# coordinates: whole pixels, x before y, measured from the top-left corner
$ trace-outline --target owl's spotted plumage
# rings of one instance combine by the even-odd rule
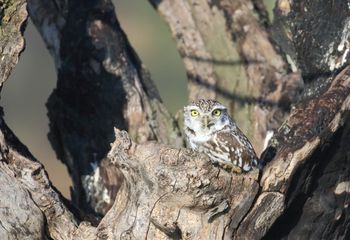
[[[216,163],[235,172],[247,172],[253,169],[257,164],[257,156],[251,144],[245,135],[240,130],[232,118],[228,114],[226,107],[214,100],[201,99],[184,107],[184,129],[189,147],[200,152],[206,153],[214,164]]]

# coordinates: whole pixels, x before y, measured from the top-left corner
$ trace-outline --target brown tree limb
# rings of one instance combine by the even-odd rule
[[[172,236],[176,239],[221,239],[228,225],[232,224],[231,219],[241,220],[249,209],[249,205],[257,193],[258,188],[257,179],[257,172],[245,175],[234,175],[219,168],[213,167],[207,157],[186,149],[174,149],[164,145],[160,145],[152,142],[139,145],[131,142],[126,132],[121,132],[117,130],[116,139],[108,156],[123,173],[124,180],[118,194],[114,205],[101,222],[97,229],[101,230],[101,234],[110,238],[127,237],[133,239],[167,239]],[[118,223],[115,227],[109,223]],[[192,222],[198,224],[188,224]]]
[[[348,165],[349,161],[347,158],[339,158],[334,150],[326,148],[328,144],[337,144],[336,134],[348,136],[348,113],[350,109],[350,66],[347,66],[331,83],[327,90],[322,94],[316,98],[305,100],[297,104],[272,141],[271,147],[278,149],[276,155],[271,163],[264,169],[260,184],[261,184],[263,193],[279,193],[274,197],[270,197],[267,202],[267,206],[273,204],[280,199],[280,193],[283,197],[284,207],[274,211],[274,216],[280,216],[284,213],[291,220],[293,217],[295,221],[305,221],[296,213],[291,213],[285,210],[294,204],[298,204],[299,208],[303,205],[298,201],[303,195],[307,199],[312,199],[311,191],[315,187],[312,183],[319,180],[321,173],[314,169],[321,164],[317,161],[326,161],[324,164],[334,159],[339,164],[334,170],[338,171],[341,177],[339,178],[333,178],[331,186],[320,186],[318,191],[328,191],[333,197],[338,198],[336,193],[333,192],[337,185],[349,177],[349,167],[343,168]],[[265,216],[269,214],[256,213],[262,209],[258,207],[247,215],[247,220],[242,225],[259,220],[259,216]],[[269,233],[271,238],[279,232],[282,236],[292,229],[292,226],[288,228],[279,225]],[[254,232],[255,236],[264,236],[271,227],[274,222],[263,227],[263,231]],[[324,229],[322,233],[326,233],[333,238],[337,238],[338,231],[333,232],[328,229]],[[308,234],[321,237],[320,233],[316,234],[314,228],[309,225]],[[349,225],[348,213],[344,213],[347,219],[344,225],[339,225],[338,230],[343,227]],[[335,222],[340,219],[327,218],[322,221]],[[346,205],[346,201],[339,204],[334,200],[334,204],[339,207]],[[327,159],[322,159],[321,154],[329,152]],[[317,201],[327,198],[326,195]],[[347,154],[346,151],[342,154]],[[257,199],[260,200],[261,196]],[[305,217],[311,217],[311,215]]]
[[[49,237],[55,239],[72,239],[78,222],[74,215],[68,210],[64,203],[64,198],[52,186],[44,169],[43,165],[36,160],[22,143],[17,139],[6,125],[2,119],[0,122],[0,132],[1,160],[0,164],[2,193],[8,193],[12,192],[13,195],[9,195],[10,199],[1,194],[2,209],[0,219],[1,224],[6,231],[5,235],[10,239],[28,239],[28,237],[35,239],[45,239]],[[20,221],[11,221],[16,218]],[[13,191],[19,191],[14,193]]]
[[[290,182],[285,180],[291,179],[293,173],[292,169],[302,164],[315,150],[322,143],[327,141],[344,123],[345,113],[349,110],[350,100],[350,66],[347,66],[331,83],[327,91],[320,96],[309,100],[300,102],[291,113],[289,117],[281,127],[278,134],[273,139],[273,146],[277,148],[282,148],[278,145],[284,145],[283,149],[277,152],[275,159],[282,159],[276,168],[272,170],[270,166],[266,169],[262,178],[263,188],[268,191],[275,190],[285,192],[289,188]],[[290,152],[295,152],[295,155],[290,155]]]
[[[176,239],[259,239],[271,233],[283,214],[304,194],[311,193],[309,182],[319,179],[320,172],[309,170],[316,166],[315,161],[319,156],[319,151],[327,151],[324,142],[333,140],[336,133],[341,133],[345,122],[348,118],[347,113],[350,109],[350,66],[333,79],[327,90],[317,98],[306,100],[296,105],[285,124],[279,131],[275,138],[273,147],[277,147],[277,153],[274,159],[263,172],[259,187],[257,171],[249,174],[237,175],[225,171],[212,165],[205,156],[185,149],[178,150],[154,143],[136,144],[131,142],[126,132],[116,131],[116,140],[108,157],[122,172],[124,180],[114,205],[97,228],[104,237],[128,237],[132,239],[167,239],[171,236]],[[346,218],[345,225],[340,225],[338,230],[333,233],[324,229],[323,233],[332,236],[343,236],[339,229],[349,224],[349,217],[344,208],[342,213]],[[341,200],[335,190],[334,185],[330,188],[337,201]],[[342,178],[334,183],[336,188],[339,184],[345,184]],[[336,206],[345,206],[347,199]],[[112,226],[110,222],[117,223],[117,227]],[[290,131],[285,131],[288,124]],[[337,190],[343,194],[345,190]]]
[[[326,78],[330,76],[333,72],[341,69],[349,63],[349,59],[350,44],[349,40],[350,36],[350,30],[349,5],[348,1],[337,0],[333,1],[321,0],[323,1],[301,0],[290,1],[286,0],[278,0],[274,11],[275,15],[272,29],[273,33],[272,35],[290,59],[293,65],[301,70],[305,82],[309,82],[321,77]]]
[[[279,140],[277,155],[264,172],[261,180],[262,192],[258,193],[259,187],[256,173],[241,175],[235,175],[213,166],[204,155],[186,149],[178,150],[152,142],[141,144],[132,143],[126,132],[116,131],[116,138],[108,157],[122,172],[124,180],[114,205],[96,228],[90,226],[86,223],[81,223],[78,229],[74,223],[64,222],[73,217],[55,198],[55,194],[50,188],[38,185],[40,183],[47,185],[46,175],[40,164],[11,153],[11,148],[0,152],[9,152],[7,159],[19,171],[27,172],[19,175],[26,181],[20,181],[31,194],[33,200],[45,214],[49,225],[54,221],[50,234],[54,239],[69,239],[69,235],[79,240],[83,235],[85,239],[127,237],[134,239],[147,238],[168,239],[168,235],[199,240],[208,237],[212,239],[226,239],[246,237],[248,239],[257,239],[262,237],[286,208],[292,204],[303,189],[290,186],[290,180],[296,177],[295,172],[302,171],[306,163],[314,164],[313,157],[317,157],[316,145],[327,140],[337,132],[347,118],[343,113],[350,110],[350,67],[348,67],[331,82],[328,90],[317,99],[303,102],[294,109],[286,124],[289,124],[290,130],[285,132],[285,127],[281,128],[278,136],[284,140]],[[54,233],[66,224],[73,226],[67,233],[67,237],[58,238]],[[310,126],[317,121],[324,126],[322,133],[310,131]],[[305,108],[305,104],[311,105],[306,121],[301,110]],[[277,170],[282,161],[289,166],[281,173]],[[303,179],[314,178],[316,173],[312,171]],[[334,194],[345,192],[338,187]],[[58,218],[50,217],[50,213],[58,214]],[[8,146],[19,146],[16,141]],[[53,206],[63,210],[52,211]],[[200,221],[200,225],[187,223]],[[303,140],[299,145],[291,144]],[[47,188],[47,192],[40,192]],[[31,181],[29,176],[36,180]],[[5,136],[9,136],[7,130]],[[319,114],[321,109],[323,114]]]
[[[183,144],[177,125],[163,104],[149,74],[140,61],[130,45],[116,18],[113,5],[110,1],[62,1],[52,1],[30,0],[28,5],[30,14],[33,20],[55,60],[58,77],[57,87],[51,96],[47,104],[50,121],[50,130],[49,137],[58,157],[66,164],[73,179],[73,198],[75,203],[83,209],[103,215],[113,203],[118,181],[118,177],[116,173],[105,175],[108,170],[100,167],[100,163],[107,153],[114,138],[113,128],[117,127],[128,131],[133,140],[140,142],[152,140],[177,146]]]
[[[3,239],[72,239],[73,234],[77,226],[77,220],[65,206],[63,197],[53,188],[42,165],[36,161],[25,146],[21,143],[7,126],[4,121],[1,114],[0,121],[0,233],[0,238]],[[0,5],[0,42],[1,46],[0,57],[0,73],[1,85],[7,79],[13,68],[18,61],[20,54],[24,47],[23,31],[25,27],[25,22],[27,18],[26,1],[3,1]]]
[[[23,31],[28,14],[26,10],[26,1],[22,0],[13,2],[9,1],[1,1],[0,4],[0,64],[0,86],[2,87],[3,82],[7,79],[15,66],[18,62],[19,56],[22,51],[23,51],[24,47]]]
[[[88,222],[81,222],[67,207],[66,201],[52,186],[42,165],[36,161],[27,149],[12,133],[1,118],[0,123],[0,204],[0,238],[26,238],[30,233],[32,238],[57,239],[113,239],[117,238],[138,239],[142,238],[171,239],[238,239],[283,238],[287,237],[294,238],[302,236],[306,239],[347,239],[350,234],[349,202],[350,170],[348,145],[350,133],[349,115],[350,101],[350,65],[344,65],[344,70],[326,79],[323,75],[312,80],[322,83],[308,86],[303,100],[294,106],[289,117],[272,140],[268,149],[275,148],[276,153],[259,178],[257,172],[240,175],[235,175],[212,165],[206,156],[186,149],[177,149],[154,142],[134,143],[125,131],[115,131],[116,138],[108,155],[104,160],[105,168],[112,170],[105,176],[113,176],[117,173],[121,179],[119,193],[111,209],[95,228]],[[18,53],[8,55],[17,60],[22,40],[19,27],[15,27],[19,40],[11,50]],[[12,69],[11,59],[9,66],[2,65]],[[19,26],[25,21],[22,17]],[[21,6],[18,11],[25,9]]]

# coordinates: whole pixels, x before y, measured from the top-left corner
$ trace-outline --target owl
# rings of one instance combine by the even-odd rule
[[[197,151],[207,154],[212,162],[224,168],[236,173],[247,172],[255,168],[258,160],[255,152],[250,142],[237,126],[234,120],[229,115],[225,106],[215,100],[201,99],[184,107],[184,129],[188,146]]]

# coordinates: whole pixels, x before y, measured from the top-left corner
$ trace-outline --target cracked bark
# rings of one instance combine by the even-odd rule
[[[275,12],[284,16],[277,16],[273,31],[277,42],[286,52],[295,49],[294,57],[290,57],[295,67],[300,69],[305,82],[302,93],[263,154],[263,160],[268,163],[262,172],[236,175],[211,165],[206,156],[183,148],[176,148],[175,143],[155,130],[153,138],[148,131],[138,132],[122,124],[130,120],[127,108],[124,113],[118,107],[120,122],[105,126],[112,129],[109,141],[113,142],[110,147],[103,148],[100,135],[91,136],[90,149],[77,156],[70,152],[77,148],[86,149],[85,134],[87,124],[92,128],[90,133],[107,130],[99,128],[99,122],[92,124],[80,114],[100,114],[104,117],[111,116],[97,111],[102,109],[93,108],[106,101],[120,100],[128,106],[128,91],[141,90],[138,101],[150,101],[155,98],[157,107],[161,105],[152,88],[142,76],[144,72],[126,40],[117,22],[110,2],[89,1],[83,8],[77,8],[78,1],[63,2],[39,1],[29,1],[29,10],[55,60],[59,78],[57,89],[50,98],[48,106],[56,106],[58,112],[51,110],[51,120],[56,132],[51,132],[51,138],[62,141],[54,143],[59,154],[63,150],[68,165],[84,168],[84,164],[78,162],[86,158],[85,154],[99,152],[103,160],[90,176],[100,188],[83,192],[75,192],[83,198],[89,197],[90,201],[79,207],[84,211],[94,210],[102,214],[110,209],[99,222],[84,221],[79,212],[52,186],[43,167],[17,138],[0,117],[0,239],[9,239],[188,239],[348,239],[350,235],[349,205],[350,171],[348,142],[350,137],[349,113],[350,107],[350,77],[347,8],[338,9],[337,21],[343,23],[332,29],[335,33],[333,38],[324,37],[323,47],[333,45],[330,55],[316,54],[314,48],[308,46],[319,32],[313,32],[309,24],[300,24],[291,39],[284,41],[289,36],[286,30],[294,22],[305,21],[299,16],[305,13],[309,19],[327,15],[326,5],[306,1],[278,1]],[[24,1],[6,3],[18,5],[14,8],[1,6],[1,80],[5,81],[17,60],[23,46],[22,32],[27,14]],[[118,94],[104,95],[105,99],[101,99],[102,93],[97,91],[114,85],[107,85],[107,81],[121,84],[112,91]],[[228,12],[238,6],[245,9],[240,1],[221,3],[228,3],[215,8]],[[165,110],[165,124],[173,124],[170,116]],[[305,61],[302,56],[311,56],[317,63]],[[120,75],[111,77],[111,64],[118,66],[113,73]],[[85,104],[83,109],[74,109],[82,100]],[[234,24],[238,25],[246,21],[238,17]],[[336,67],[331,69],[332,59],[338,59]],[[332,6],[342,6],[340,2],[334,1]],[[80,181],[71,170],[74,181]],[[245,66],[246,73],[254,66]],[[78,86],[87,86],[75,93]],[[310,73],[320,73],[309,79]],[[307,42],[300,51],[302,41]],[[84,163],[92,164],[95,158]],[[264,18],[264,10],[259,16]],[[77,46],[86,51],[82,53]],[[113,199],[107,204],[108,197]],[[276,78],[280,85],[281,78]],[[78,120],[82,125],[75,125]],[[65,105],[69,99],[70,106]],[[114,129],[115,126],[125,130]],[[78,69],[82,70],[80,77]]]
[[[0,123],[0,215],[0,239],[72,239],[72,235],[77,226],[77,221],[64,204],[65,200],[52,186],[42,165],[33,157],[25,146],[21,143],[7,126],[1,112]],[[0,1],[0,82],[1,86],[10,74],[18,60],[20,54],[24,47],[23,32],[27,18],[26,1]]]

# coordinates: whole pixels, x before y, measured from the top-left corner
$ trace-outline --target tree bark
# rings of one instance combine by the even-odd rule
[[[171,116],[164,108],[135,54],[132,50],[118,24],[110,1],[90,1],[78,7],[79,1],[61,2],[30,0],[29,10],[55,60],[58,73],[58,85],[48,103],[51,126],[50,135],[57,152],[69,167],[75,186],[75,203],[79,203],[80,212],[52,186],[43,167],[0,119],[0,238],[5,239],[263,239],[348,239],[350,235],[349,201],[350,183],[350,153],[348,147],[350,135],[350,102],[349,27],[348,8],[341,8],[341,0],[322,4],[311,1],[278,1],[275,9],[276,17],[273,26],[274,37],[287,54],[293,68],[300,69],[305,84],[296,104],[292,106],[287,118],[278,130],[263,153],[261,161],[268,163],[263,170],[237,175],[212,165],[207,156],[188,149],[175,147],[179,138]],[[280,92],[291,89],[290,101],[295,100],[298,79],[282,72],[260,51],[269,49],[275,51],[273,46],[262,48],[259,44],[268,40],[267,31],[261,33],[262,24],[249,14],[253,6],[261,11],[260,17],[264,19],[264,12],[258,2],[222,1],[217,5],[210,5],[212,11],[223,11],[222,19],[235,19],[225,31],[238,33],[239,57],[248,56],[251,49],[266,62],[257,68],[246,62],[244,70],[251,82],[254,78],[248,73],[262,75],[272,70]],[[23,48],[22,32],[27,15],[24,0],[0,5],[1,29],[0,41],[1,45],[0,79],[6,80]],[[176,14],[177,6],[186,6],[180,13],[191,18],[198,15],[185,11],[189,5],[184,0],[175,3],[164,1],[154,2],[161,11],[162,4],[171,4]],[[133,124],[135,119],[154,119],[159,125],[152,122],[139,132]],[[81,213],[92,212],[94,216],[104,215],[101,221],[83,221]],[[336,25],[304,19],[330,18],[339,17]],[[331,37],[320,38],[319,23],[323,27],[327,26]],[[316,36],[319,45],[332,47],[327,50],[313,48]],[[203,37],[199,21],[194,27],[200,33],[194,36]],[[255,29],[257,36],[245,31],[244,26]],[[191,7],[203,7],[204,2],[196,1]],[[261,40],[255,44],[248,44],[254,37]],[[134,106],[136,116],[131,116],[130,106]],[[197,74],[201,74],[202,65],[198,63]],[[255,83],[264,85],[264,81],[256,79]],[[189,34],[184,30],[184,43]],[[157,109],[155,117],[149,109]],[[90,115],[95,122],[87,121]],[[95,164],[90,170],[85,166]],[[285,60],[276,52],[278,59]],[[314,60],[307,62],[306,56]],[[257,85],[260,91],[264,87]],[[246,43],[250,48],[243,48]],[[207,44],[202,48],[207,51]],[[113,142],[110,147],[105,144]]]
[[[149,74],[140,61],[128,42],[116,18],[113,5],[110,1],[55,1],[29,0],[29,10],[33,20],[55,60],[58,77],[57,86],[47,103],[50,128],[49,138],[59,158],[67,165],[69,172],[73,179],[73,187],[72,196],[75,203],[85,211],[105,214],[112,204],[115,197],[115,190],[118,186],[119,175],[115,172],[100,166],[101,161],[106,155],[114,138],[113,127],[127,130],[136,142],[143,142],[152,140],[176,146],[182,146],[182,138],[175,122],[163,104],[157,91],[150,78]]]
[[[125,132],[116,131],[116,140],[108,156],[123,173],[124,181],[114,205],[99,225],[98,229],[103,229],[103,235],[110,237],[121,236],[137,239],[147,238],[154,239],[258,239],[264,238],[269,239],[286,237],[312,239],[322,238],[333,239],[344,239],[348,236],[349,214],[346,207],[350,200],[346,197],[349,192],[349,159],[345,157],[347,141],[337,143],[339,139],[348,140],[349,134],[348,113],[350,109],[350,65],[332,80],[327,90],[316,98],[303,101],[296,105],[287,120],[277,133],[270,147],[277,148],[276,155],[263,172],[259,181],[258,172],[241,175],[234,175],[221,169],[212,166],[206,156],[184,149],[179,150],[152,143],[139,145],[132,143]],[[316,226],[309,223],[311,219],[325,228],[315,231]],[[118,222],[118,227],[112,227],[110,222]],[[329,144],[334,147],[325,147],[325,141]],[[327,155],[327,159],[319,159],[323,155]],[[327,184],[319,184],[327,180]]]
[[[0,1],[0,57],[0,84],[1,88],[5,81],[9,76],[12,70],[18,62],[19,55],[24,48],[24,40],[22,35],[23,27],[27,19],[28,14],[26,10],[26,1],[21,1],[12,2],[8,1]]]
[[[278,0],[274,11],[275,13],[275,19],[273,25],[273,36],[290,59],[293,65],[301,70],[304,82],[311,82],[320,77],[326,78],[335,71],[341,69],[349,63],[349,40],[350,36],[349,1],[320,1],[300,0],[291,2],[287,0]]]
[[[0,239],[72,239],[72,235],[77,226],[76,218],[70,213],[63,203],[65,201],[62,197],[52,186],[42,165],[32,156],[28,150],[16,137],[7,126],[1,112],[0,123],[0,215]],[[25,23],[27,19],[26,2],[24,1],[0,1],[0,82],[1,86],[9,76],[19,58],[24,46],[23,32],[25,28]]]

